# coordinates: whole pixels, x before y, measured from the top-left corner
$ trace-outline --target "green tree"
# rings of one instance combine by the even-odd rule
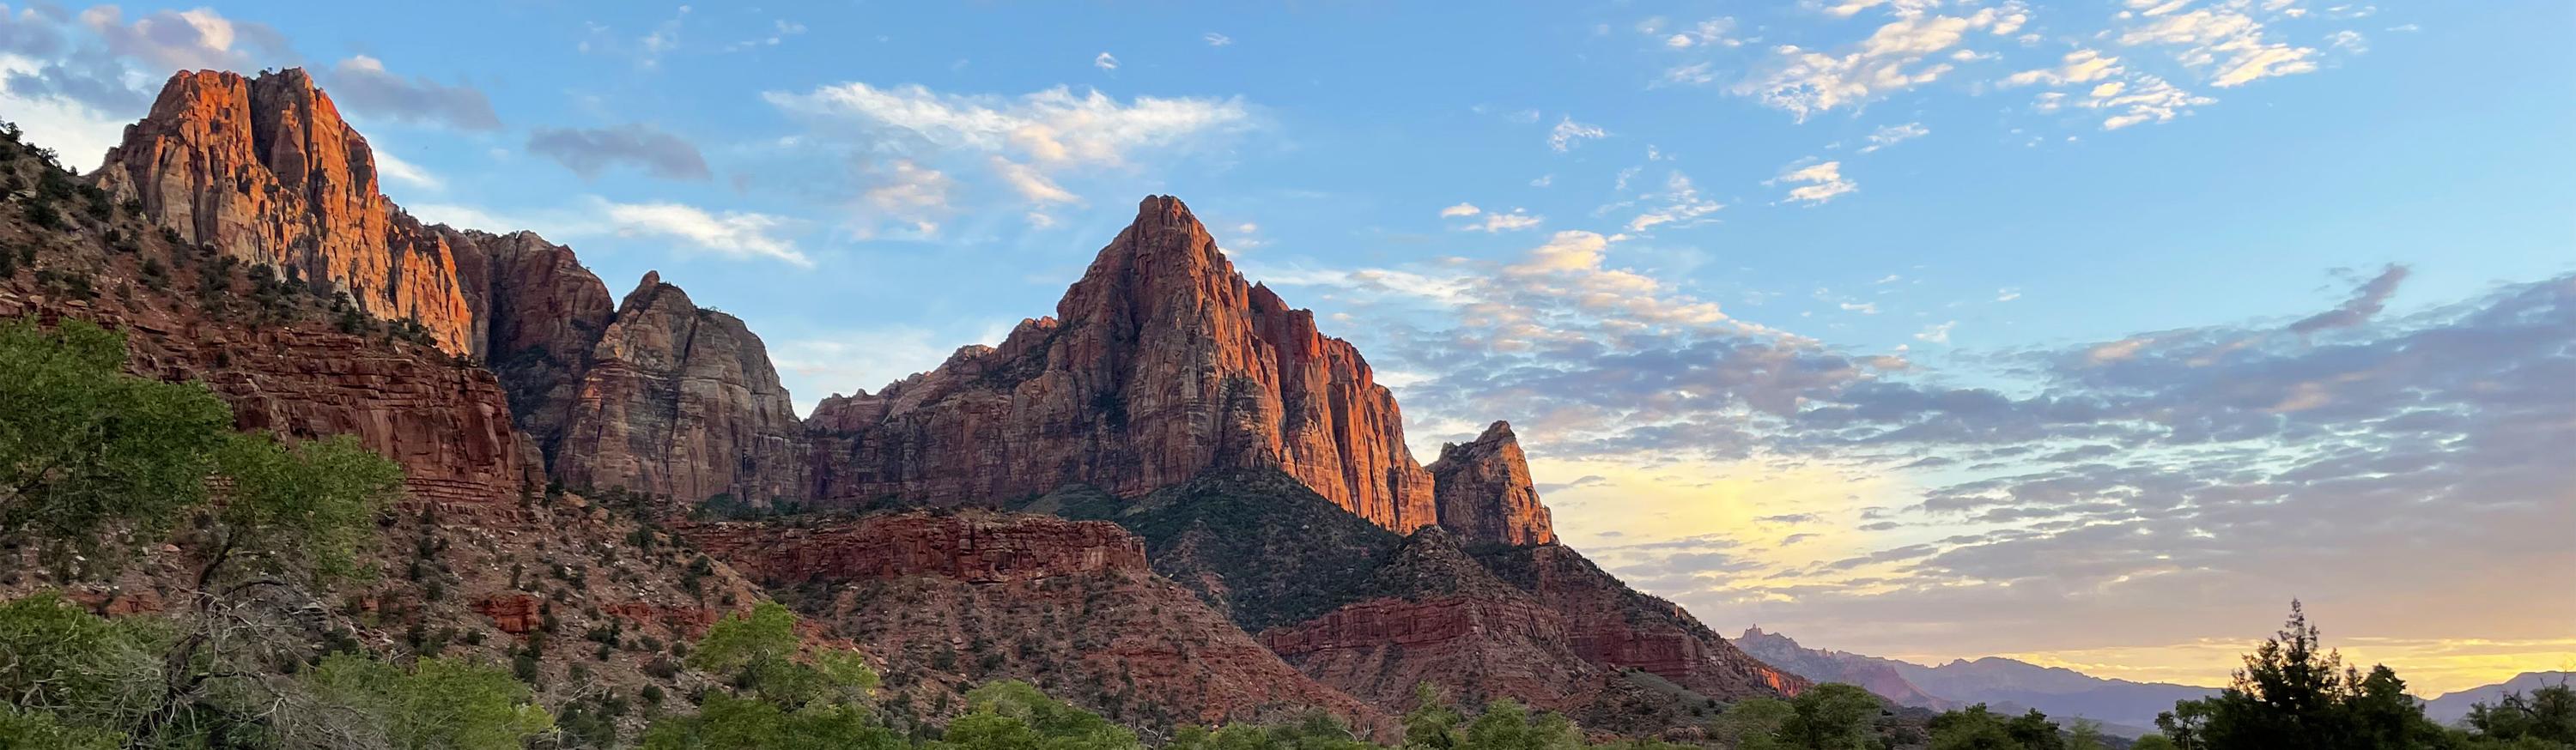
[[[866,705],[880,679],[857,652],[829,649],[803,655],[794,614],[783,605],[765,600],[748,613],[729,615],[715,623],[689,656],[690,667],[726,676],[733,690],[708,694],[697,715],[669,717],[655,722],[644,735],[643,746],[649,750],[822,750],[827,749],[892,750],[901,744],[901,738],[877,721]]]
[[[1784,747],[1779,736],[1782,729],[1795,712],[1790,703],[1778,699],[1758,697],[1742,700],[1730,706],[1711,722],[1710,734],[1724,746],[1741,750],[1773,750]]]
[[[0,405],[0,470],[0,536],[34,535],[41,540],[95,551],[103,531],[120,528],[140,538],[157,538],[183,510],[203,502],[214,453],[233,422],[229,409],[201,385],[164,383],[123,374],[124,337],[82,320],[67,320],[51,332],[24,321],[0,324]]]
[[[0,748],[38,750],[118,750],[121,735],[107,730],[63,724],[54,714],[24,709],[0,702]]]
[[[2011,730],[2005,718],[1991,712],[1985,704],[1980,703],[1965,709],[1949,711],[1934,717],[1929,723],[1932,750],[2021,750],[2024,746]]]
[[[2531,692],[2505,694],[2493,705],[2482,702],[2474,705],[2465,722],[2475,739],[2497,745],[2520,743],[2538,747],[2576,747],[2576,687],[2561,684],[2542,687]]]
[[[93,729],[120,735],[150,712],[161,681],[160,641],[165,638],[143,621],[115,621],[97,616],[50,591],[0,604],[0,692],[16,715],[9,720],[22,737],[49,736],[74,729]],[[0,747],[45,747],[41,744],[12,745],[0,741]]]
[[[136,731],[143,736],[158,736],[193,722],[188,715],[205,706],[218,682],[258,672],[258,664],[245,664],[270,647],[256,638],[274,628],[244,627],[261,617],[256,600],[241,596],[251,588],[323,581],[353,571],[356,548],[370,538],[367,525],[377,509],[399,493],[403,475],[399,467],[344,435],[289,446],[267,435],[233,434],[215,452],[215,469],[228,483],[223,502],[205,514],[206,539],[202,540],[189,606],[182,609],[183,629],[164,653],[162,698]],[[231,575],[245,558],[256,560],[256,575],[236,582]]]
[[[287,445],[265,434],[233,434],[217,452],[217,470],[230,482],[222,504],[211,512],[211,539],[196,579],[201,590],[211,590],[224,568],[246,550],[256,553],[268,564],[264,573],[289,576],[307,574],[329,577],[352,574],[360,545],[372,538],[367,521],[400,494],[404,474],[399,466],[345,435]]]
[[[381,737],[386,746],[400,750],[429,750],[445,748],[513,748],[553,727],[552,716],[534,703],[530,688],[503,669],[450,658],[418,658],[408,670],[354,653],[328,656],[304,679],[309,690],[325,707],[306,719],[320,719],[339,711],[355,720],[337,725],[358,737]]]
[[[2321,649],[2321,631],[2307,620],[2301,603],[2294,601],[2284,628],[2244,657],[2244,668],[2236,672],[2231,686],[2214,697],[2179,702],[2174,710],[2160,715],[2157,722],[2167,738],[2186,750],[2235,750],[2239,748],[2271,750],[2369,750],[2436,746],[2444,741],[2442,731],[2423,716],[2421,706],[2404,692],[2404,683],[2386,666],[2375,666],[2367,676],[2344,664],[2338,652]]]
[[[2161,734],[2151,734],[2140,738],[2131,744],[2130,750],[2179,750],[2179,746],[2172,740]]]
[[[1442,689],[1429,681],[1415,685],[1416,706],[1403,717],[1405,732],[1404,747],[1410,750],[1451,750],[1457,746],[1456,729],[1466,719],[1453,706]]]
[[[1802,693],[1791,701],[1792,714],[1782,725],[1779,735],[1784,747],[1802,750],[1867,750],[1875,745],[1874,720],[1881,714],[1881,705],[1875,696],[1856,686],[1838,683],[1825,683]]]
[[[1533,715],[1524,707],[1508,698],[1492,702],[1467,726],[1460,750],[1576,750],[1584,745],[1571,721],[1559,714],[1548,711]]]

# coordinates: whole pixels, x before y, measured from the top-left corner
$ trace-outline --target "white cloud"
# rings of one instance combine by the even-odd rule
[[[1784,183],[1799,184],[1787,193],[1786,200],[1801,202],[1812,205],[1825,203],[1836,197],[1858,190],[1856,183],[1847,180],[1839,173],[1839,161],[1827,161],[1784,170],[1777,178],[1765,184]]]
[[[1469,203],[1461,203],[1442,209],[1439,215],[1444,218],[1473,216],[1481,213],[1481,209]]]
[[[1585,139],[1599,139],[1608,136],[1607,131],[1598,126],[1575,122],[1569,116],[1562,119],[1550,132],[1549,142],[1554,151],[1567,152],[1579,141]]]
[[[2209,82],[2224,89],[2266,78],[2316,71],[2313,48],[2298,47],[2269,39],[2262,24],[2246,13],[2244,0],[2231,0],[2212,8],[2181,11],[2189,0],[2130,0],[2129,5],[2148,22],[2124,30],[2117,40],[2127,46],[2158,45],[2178,48],[2175,57],[2188,66],[2208,69]]]
[[[1216,47],[1221,47],[1233,44],[1234,40],[1224,34],[1213,32],[1208,32],[1203,34],[1202,38],[1209,46]]]
[[[926,236],[936,234],[939,227],[936,218],[948,211],[948,195],[955,182],[943,172],[909,160],[897,159],[877,170],[878,183],[864,191],[861,201],[882,216],[911,224],[916,233]]]
[[[1687,49],[1695,47],[1740,47],[1746,41],[1731,36],[1737,22],[1731,17],[1719,17],[1699,22],[1690,28],[1672,34],[1664,38],[1665,47],[1676,49]]]
[[[1901,142],[1928,135],[1929,130],[1917,121],[1898,125],[1882,126],[1867,137],[1871,144],[1860,149],[1859,153],[1870,153]]]
[[[1481,213],[1483,220],[1457,226],[1459,231],[1481,231],[1489,233],[1523,230],[1538,227],[1542,222],[1542,217],[1528,214],[1522,208],[1515,208],[1508,212],[1498,211]],[[1475,216],[1480,214],[1472,212],[1475,207],[1464,204],[1443,210],[1443,216]],[[1462,207],[1469,209],[1471,213],[1453,213]]]
[[[781,217],[759,213],[728,211],[713,213],[691,206],[673,203],[651,203],[629,204],[603,202],[606,217],[619,226],[618,233],[626,235],[650,235],[677,239],[704,251],[733,258],[772,258],[803,267],[811,267],[815,264],[789,240],[777,235],[788,230],[788,221]]]
[[[2005,79],[2004,85],[2015,86],[2038,84],[2058,85],[2093,82],[2121,73],[2124,69],[2119,63],[2119,58],[2104,56],[2092,49],[2079,49],[2064,55],[2059,66],[2014,73]]]
[[[2367,38],[2359,32],[2350,30],[2340,30],[2326,36],[2330,48],[2347,51],[2354,54],[2366,53],[2369,48]]]
[[[2178,88],[2158,77],[2141,75],[2131,85],[2096,87],[2084,106],[2119,112],[2103,120],[2102,128],[2113,130],[2140,123],[2168,121],[2194,107],[2215,102],[2212,98],[2196,95]]]
[[[372,154],[380,177],[430,191],[438,191],[444,188],[444,181],[428,171],[394,156],[389,152],[379,149]]]
[[[116,5],[97,5],[79,13],[78,22],[100,36],[113,54],[137,59],[157,71],[205,69],[245,70],[254,66],[253,53],[244,47],[257,47],[269,57],[286,51],[283,37],[265,25],[231,21],[212,9],[202,7],[182,12],[156,11],[128,23]]]
[[[1116,70],[1119,66],[1119,62],[1112,54],[1105,52],[1101,52],[1093,61],[1094,66],[1103,70],[1110,71]]]
[[[2019,299],[2022,295],[2020,291],[2016,288],[2003,288],[1998,290],[1996,300],[1998,302],[2007,302]]]
[[[2002,35],[2018,29],[2023,20],[2018,12],[1987,8],[1969,16],[1909,15],[1880,27],[1866,40],[1831,54],[1786,45],[1776,48],[1766,71],[1732,88],[1735,94],[1756,96],[1767,105],[1794,113],[1801,122],[1811,114],[1847,106],[1858,106],[1885,94],[1932,82],[1954,68],[1947,62],[1925,63],[1927,58],[1956,46],[1970,30],[1984,29]],[[1679,82],[1703,83],[1714,78],[1705,68],[1685,74],[1680,68],[1667,72],[1666,79]]]
[[[1061,86],[1013,98],[942,94],[914,84],[881,89],[859,81],[821,87],[804,94],[769,92],[763,98],[792,113],[831,119],[883,137],[872,145],[887,149],[947,149],[1019,154],[1039,164],[1089,163],[1118,164],[1134,149],[1174,143],[1192,136],[1244,127],[1252,117],[1240,99],[1137,97],[1126,104],[1094,90],[1078,95]]]
[[[1530,181],[1530,186],[1535,187],[1547,187],[1551,185],[1553,180],[1553,175],[1543,175]]]
[[[1913,336],[1916,340],[1932,343],[1947,344],[1950,340],[1950,334],[1958,321],[1952,320],[1942,323],[1928,326]]]
[[[1841,310],[1860,313],[1864,315],[1874,315],[1879,312],[1874,303],[1855,303],[1845,302],[1838,305]]]
[[[992,167],[1003,180],[1021,195],[1033,204],[1068,203],[1079,203],[1081,198],[1062,187],[1038,170],[1030,166],[1012,161],[1000,155],[993,155],[989,160]]]
[[[1663,203],[1661,207],[1641,214],[1633,218],[1627,226],[1629,232],[1642,232],[1657,226],[1669,224],[1678,227],[1686,227],[1714,220],[1707,217],[1724,208],[1723,204],[1702,198],[1688,178],[1682,172],[1674,171],[1669,175],[1664,193],[1641,196],[1642,199],[1657,200]]]

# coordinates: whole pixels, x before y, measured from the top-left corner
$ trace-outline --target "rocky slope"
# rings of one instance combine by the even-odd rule
[[[1007,677],[1030,681],[1052,694],[1121,721],[1159,731],[1186,724],[1286,720],[1318,707],[1366,730],[1388,730],[1387,715],[1305,677],[1178,586],[1152,573],[1140,539],[1111,524],[977,511],[938,515],[916,511],[819,522],[712,523],[687,526],[681,532],[700,547],[761,579],[887,663],[888,683],[906,709],[944,717],[964,708],[954,697],[980,681]]]
[[[1746,697],[1794,695],[1812,685],[1811,680],[1775,668],[1741,651],[1674,603],[1637,592],[1567,546],[1550,544],[1525,547],[1491,545],[1472,549],[1480,563],[1506,581],[1516,585],[1564,618],[1576,652],[1591,662],[1647,672],[1702,695],[1729,701]]]
[[[1380,706],[1411,709],[1417,685],[1427,682],[1442,686],[1452,698],[1473,706],[1504,697],[1534,707],[1566,713],[1591,730],[1641,736],[1695,723],[1691,712],[1705,709],[1706,696],[1665,694],[1630,678],[1629,672],[1585,659],[1575,649],[1563,616],[1486,570],[1460,549],[1456,536],[1437,526],[1417,530],[1370,579],[1367,597],[1300,624],[1265,629],[1259,637],[1274,652],[1320,682]]]

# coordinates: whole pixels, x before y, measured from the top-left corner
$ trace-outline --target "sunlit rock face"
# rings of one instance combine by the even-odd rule
[[[997,347],[964,347],[940,367],[873,393],[826,399],[807,422],[818,431],[817,496],[850,504],[891,497],[946,505],[1035,496],[1068,483],[1089,484],[1127,497],[1178,484],[1212,468],[1277,467],[1351,512],[1387,528],[1407,531],[1438,522],[1431,477],[1404,445],[1398,406],[1351,344],[1318,334],[1310,311],[1290,308],[1267,288],[1246,284],[1185,205],[1169,196],[1145,199],[1134,222],[1107,246],[1058,304],[1056,317],[1024,321]]]

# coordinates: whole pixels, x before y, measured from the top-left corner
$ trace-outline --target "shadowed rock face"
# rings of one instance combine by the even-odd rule
[[[1549,511],[1542,503],[1527,469],[1526,459],[1508,423],[1496,421],[1472,443],[1444,445],[1440,458],[1428,468],[1434,477],[1440,525],[1473,542],[1499,542],[1520,545],[1543,544],[1555,541]]]
[[[1290,308],[1266,287],[1247,284],[1180,200],[1161,196],[1145,199],[1134,222],[1105,248],[1059,303],[1056,317],[1024,321],[999,347],[966,347],[937,369],[891,385],[880,393],[825,399],[807,423],[818,431],[817,497],[855,504],[890,497],[945,505],[1029,498],[1077,482],[1131,498],[1218,469],[1275,467],[1371,523],[1402,532],[1441,522],[1431,473],[1416,462],[1403,441],[1400,409],[1353,346],[1317,332],[1311,311]],[[1473,502],[1517,502],[1464,489],[1456,496],[1462,515]],[[1485,466],[1485,474],[1526,476],[1526,470]]]
[[[1176,725],[1286,721],[1320,709],[1358,728],[1393,736],[1388,714],[1305,677],[1183,589],[1149,570],[1142,541],[1114,524],[976,511],[939,515],[918,512],[873,515],[805,528],[766,523],[680,524],[676,530],[702,551],[772,585],[819,593],[795,598],[806,612],[885,660],[888,669],[912,676],[916,693],[930,686],[959,691],[985,679],[1016,678],[1039,684],[1062,698],[1132,724],[1165,731]]]
[[[616,313],[603,283],[579,262],[570,248],[549,243],[531,231],[500,235],[434,225],[457,251],[459,274],[475,310],[485,364],[505,385],[514,422],[540,449],[549,466],[557,461],[590,356]]]
[[[108,152],[97,179],[114,197],[140,201],[147,214],[191,243],[208,244],[243,260],[270,264],[347,293],[360,308],[382,319],[416,319],[443,350],[457,354],[480,354],[480,333],[468,290],[459,281],[455,253],[446,236],[423,227],[381,194],[371,149],[302,70],[294,69],[250,78],[222,71],[182,72],[168,81],[147,117],[126,129],[122,143]]]
[[[756,504],[800,494],[806,448],[804,431],[760,341],[734,316],[697,307],[684,292],[650,272],[625,299],[588,359],[555,462],[555,475],[570,485],[650,492],[686,505],[722,493]]]

